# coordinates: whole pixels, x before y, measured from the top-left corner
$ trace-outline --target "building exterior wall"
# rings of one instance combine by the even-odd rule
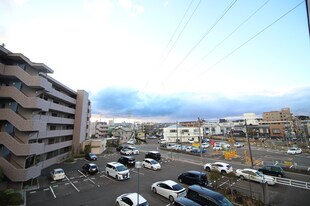
[[[113,129],[112,134],[115,138],[119,138],[121,140],[128,140],[132,137],[134,136],[134,131],[130,130],[132,129],[121,127],[117,127]]]
[[[280,110],[282,111],[277,111],[263,112],[262,118],[263,116],[263,121],[293,121],[293,117],[292,113],[291,113],[289,108],[284,108]]]
[[[199,138],[198,137],[203,135],[203,129],[202,127],[198,127],[188,126],[189,127],[178,125],[172,125],[165,128],[163,128],[163,133],[164,139],[168,142],[188,142],[189,139],[193,139],[195,142],[199,142]]]
[[[106,122],[99,122],[97,121],[95,125],[95,137],[98,138],[107,138],[108,136],[108,126]]]
[[[89,129],[90,107],[91,107],[87,92],[80,90],[76,92],[67,87],[48,75],[54,71],[42,63],[36,63],[32,62],[22,54],[15,54],[0,46],[0,153],[0,166],[11,182],[21,185],[25,182],[40,176],[41,170],[54,164],[62,161],[73,153],[80,152],[82,143],[87,135]]]

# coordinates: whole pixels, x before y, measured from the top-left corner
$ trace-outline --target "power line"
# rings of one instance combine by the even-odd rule
[[[228,6],[222,14],[214,23],[207,32],[204,33],[204,34],[199,40],[191,49],[186,55],[172,71],[170,72],[165,80],[166,81],[181,65],[195,49],[202,41],[210,32],[220,21],[227,13],[237,1],[238,0],[233,0]]]
[[[194,78],[192,79],[195,79],[201,76],[205,73],[210,70],[223,61],[234,53],[242,47],[248,43],[262,33],[277,22],[288,14],[294,10],[304,2],[305,1],[302,1],[294,7],[281,16],[270,24],[257,33],[249,39],[239,46],[226,55],[214,64],[206,69],[206,70],[201,73]]]
[[[228,35],[219,43],[214,47],[203,57],[191,68],[193,68],[197,66],[207,57],[212,53],[221,45],[230,37],[238,30],[247,22],[259,11],[271,0],[268,0],[263,4],[255,11],[244,21],[240,24]]]
[[[178,25],[174,31],[164,50],[163,51],[162,56],[161,54],[160,60],[163,59],[164,54],[166,50],[167,50],[175,35],[180,26],[184,19],[189,9],[194,1],[195,0],[192,0],[188,6],[185,12]],[[162,63],[164,62],[160,63],[160,66]]]
[[[174,47],[177,42],[187,26],[190,21],[198,8],[201,2],[201,0],[200,0],[198,4],[196,6],[190,17],[186,23],[183,27],[177,38],[174,42],[172,46],[170,48],[166,56],[163,60],[161,65],[163,64],[169,55],[171,51]]]

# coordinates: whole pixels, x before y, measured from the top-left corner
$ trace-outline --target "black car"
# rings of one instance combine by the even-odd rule
[[[173,203],[174,206],[199,206],[201,205],[193,201],[192,200],[185,197],[178,197]]]
[[[92,163],[88,163],[88,164],[83,165],[82,169],[85,174],[97,174],[99,171],[99,169],[96,164]]]
[[[89,153],[85,154],[85,157],[87,160],[94,161],[98,159],[96,155],[93,153]]]
[[[274,176],[280,177],[284,177],[285,176],[283,168],[279,166],[275,165],[267,165],[265,166],[264,166],[258,169],[258,171],[262,172],[264,174]]]
[[[135,158],[134,158],[131,156],[123,156],[119,158],[118,161],[118,162],[124,164],[122,165],[131,166],[135,165]]]
[[[146,152],[145,157],[145,158],[149,158],[153,159],[157,161],[160,161],[161,160],[161,156],[160,152],[156,151],[148,151],[150,152]]]
[[[195,171],[191,170],[193,171],[188,171],[183,173],[178,176],[178,181],[182,183],[184,183],[190,185],[196,184],[202,186],[206,186],[208,185],[208,181],[207,174],[203,172],[197,171]]]
[[[224,206],[233,206],[233,205],[225,196],[220,193],[219,193],[207,188],[199,186],[200,185],[192,185],[188,187],[188,192],[187,190],[186,198],[190,199],[195,202],[201,205]]]

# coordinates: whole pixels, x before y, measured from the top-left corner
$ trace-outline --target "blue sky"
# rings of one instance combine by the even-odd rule
[[[44,63],[54,70],[53,77],[74,90],[83,89],[89,92],[92,103],[93,117],[99,117],[103,119],[122,118],[136,120],[173,121],[194,120],[198,117],[209,119],[237,116],[250,112],[260,115],[265,111],[272,111],[287,107],[296,115],[310,115],[310,49],[305,2],[301,0],[221,0],[147,0],[56,0],[50,1],[28,0],[1,0],[0,5],[0,43],[13,52],[22,53],[32,61]]]

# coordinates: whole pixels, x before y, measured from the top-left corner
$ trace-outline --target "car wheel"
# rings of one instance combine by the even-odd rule
[[[226,175],[226,171],[224,170],[222,170],[221,173],[222,175]]]
[[[209,172],[211,171],[210,167],[206,167],[205,169],[208,173]]]
[[[157,193],[157,191],[155,187],[153,187],[152,191],[155,193]]]
[[[115,177],[118,182],[119,178],[117,174]]]
[[[242,175],[238,177],[242,180],[246,179],[244,177],[244,176],[243,177]]]
[[[173,196],[170,195],[169,197],[169,201],[172,202],[174,202],[174,200]]]
[[[180,178],[178,179],[180,183],[182,183],[182,179]]]
[[[116,202],[116,206],[120,206],[119,202]]]
[[[107,170],[106,175],[109,176],[109,172]]]

